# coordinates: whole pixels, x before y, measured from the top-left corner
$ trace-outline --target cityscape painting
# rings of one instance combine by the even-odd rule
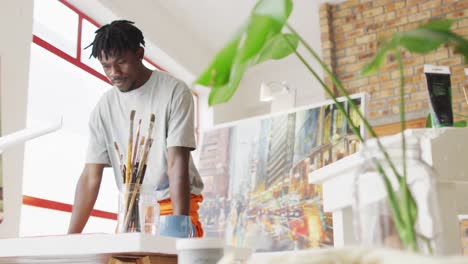
[[[348,126],[344,117],[330,100],[324,103],[286,113],[248,119],[214,128],[203,133],[200,148],[199,170],[205,185],[203,193],[204,201],[200,208],[200,216],[205,232],[205,236],[225,238],[228,244],[238,246],[255,245],[255,251],[279,251],[333,246],[333,224],[332,215],[323,211],[321,185],[309,184],[309,175],[312,171],[317,170],[356,151],[359,143],[357,138]],[[359,126],[361,133],[363,132],[359,117],[351,110],[347,101],[339,100],[344,108],[349,112],[354,124]],[[355,104],[364,112],[365,101],[364,94],[359,94],[352,97]]]

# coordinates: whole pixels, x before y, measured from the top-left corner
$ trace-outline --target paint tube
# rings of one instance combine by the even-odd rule
[[[425,74],[430,104],[430,113],[433,127],[442,127],[453,126],[453,118],[452,105],[451,90],[450,71],[448,66],[444,66],[424,65],[424,72]]]

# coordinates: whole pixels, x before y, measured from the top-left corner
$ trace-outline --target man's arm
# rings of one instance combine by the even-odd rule
[[[68,232],[69,234],[76,233],[81,233],[85,226],[87,222],[94,205],[97,198],[102,178],[103,170],[105,166],[104,164],[86,164],[80,177],[75,191],[75,196],[73,208],[69,227]]]
[[[173,215],[189,215],[190,203],[190,184],[189,169],[190,149],[185,147],[168,147],[168,171],[170,195],[173,209]]]

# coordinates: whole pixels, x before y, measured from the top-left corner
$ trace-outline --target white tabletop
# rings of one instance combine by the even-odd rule
[[[51,236],[31,237],[0,239],[0,263],[107,263],[109,256],[162,255],[176,255],[176,248],[175,250],[176,239],[168,237],[158,237],[150,235],[137,233],[129,233],[125,234],[83,234],[69,235]]]

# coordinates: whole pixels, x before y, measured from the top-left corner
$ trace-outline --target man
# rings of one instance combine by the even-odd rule
[[[81,233],[92,210],[98,194],[104,167],[111,165],[114,169],[117,186],[122,187],[122,177],[119,168],[119,159],[115,153],[114,141],[125,151],[128,145],[130,116],[132,110],[136,111],[135,120],[142,120],[141,129],[148,127],[151,114],[156,115],[152,136],[153,140],[148,159],[147,167],[143,184],[154,186],[161,208],[161,215],[174,215],[173,219],[178,221],[185,219],[192,222],[194,235],[200,238],[204,233],[198,218],[198,205],[202,200],[201,192],[203,188],[203,184],[191,158],[190,151],[195,150],[193,100],[191,92],[185,83],[163,72],[149,70],[142,64],[145,42],[142,32],[129,21],[119,20],[103,26],[96,31],[95,39],[88,47],[92,46],[92,56],[99,60],[107,76],[114,87],[103,95],[91,115],[89,120],[90,138],[85,166],[77,184],[73,209],[68,233]]]

